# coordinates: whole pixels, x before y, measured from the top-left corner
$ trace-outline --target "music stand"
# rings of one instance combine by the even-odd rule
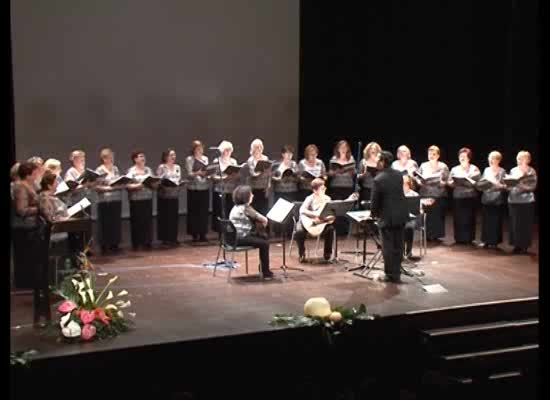
[[[283,259],[281,269],[283,269],[284,275],[286,277],[286,272],[288,269],[300,271],[304,272],[304,269],[296,267],[290,267],[286,266],[286,231],[285,227],[289,217],[292,213],[295,207],[295,204],[286,200],[280,197],[275,204],[267,214],[266,217],[271,221],[281,225],[282,229],[283,245]]]
[[[323,212],[327,211],[336,217],[340,217],[347,216],[347,213],[351,211],[356,201],[354,200],[334,200],[327,203]],[[349,263],[345,260],[339,260],[338,255],[338,236],[335,228],[335,249],[334,256],[331,262],[336,264],[343,263]]]
[[[356,211],[348,212],[346,216],[363,227],[364,234],[363,239],[363,261],[360,266],[348,269],[348,271],[362,270],[359,272],[354,272],[355,275],[368,279],[373,279],[368,276],[373,269],[383,270],[381,268],[375,267],[382,257],[382,248],[380,239],[376,233],[377,229],[375,224],[375,220],[370,217],[370,210],[364,210],[362,211]],[[367,253],[366,248],[366,243],[368,238],[370,238],[375,242],[377,249],[372,258],[367,263],[366,258]]]

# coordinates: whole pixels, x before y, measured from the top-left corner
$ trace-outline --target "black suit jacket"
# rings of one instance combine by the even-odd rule
[[[400,172],[390,168],[386,168],[377,174],[374,180],[374,185],[371,194],[371,215],[379,219],[378,224],[380,228],[387,228],[403,226],[408,220],[408,208],[403,188],[403,176]]]

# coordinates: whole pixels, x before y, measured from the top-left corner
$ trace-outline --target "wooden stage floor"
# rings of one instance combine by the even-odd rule
[[[212,271],[201,264],[215,260],[217,244],[213,236],[210,246],[192,246],[187,241],[176,249],[157,248],[148,252],[134,252],[126,250],[115,256],[96,256],[92,258],[94,265],[102,270],[119,276],[115,288],[129,290],[132,310],[136,312],[136,329],[115,339],[102,342],[71,345],[58,344],[54,338],[43,335],[41,330],[32,327],[32,294],[11,294],[11,346],[14,351],[33,349],[38,351],[37,358],[58,356],[204,338],[271,330],[268,324],[274,313],[302,313],[305,300],[318,296],[326,297],[332,305],[358,305],[365,302],[370,313],[383,316],[401,314],[406,312],[492,301],[538,296],[538,243],[536,237],[528,255],[512,255],[507,244],[500,245],[502,250],[489,250],[452,244],[452,234],[448,234],[448,239],[441,244],[429,245],[427,254],[416,267],[426,273],[422,279],[425,284],[442,284],[449,292],[437,294],[426,293],[415,278],[403,276],[404,284],[398,285],[367,280],[345,271],[345,265],[298,265],[296,248],[287,260],[287,265],[304,267],[304,272],[290,270],[286,279],[279,267],[282,261],[282,247],[276,243],[271,244],[271,268],[275,274],[275,280],[262,282],[257,277],[258,251],[249,253],[249,277],[244,273],[244,254],[237,254],[238,268],[234,270],[232,283],[227,282],[225,269],[219,269],[216,277],[212,277]],[[339,252],[355,249],[355,240],[339,240]],[[353,261],[354,255],[341,254],[341,258]],[[316,242],[310,241],[306,244],[313,251]],[[367,249],[372,250],[374,246],[369,241]]]

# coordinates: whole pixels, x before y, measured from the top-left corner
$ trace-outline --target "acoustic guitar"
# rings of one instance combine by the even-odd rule
[[[316,237],[322,234],[323,230],[325,229],[326,225],[331,224],[335,221],[336,217],[333,215],[323,215],[323,212],[328,202],[324,202],[326,203],[321,204],[318,210],[311,213],[316,214],[316,218],[312,218],[303,214],[300,216],[300,220],[304,228],[311,236]],[[356,191],[343,201],[355,201],[359,198],[359,194]]]

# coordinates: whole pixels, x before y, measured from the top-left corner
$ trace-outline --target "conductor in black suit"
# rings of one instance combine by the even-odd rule
[[[385,277],[384,281],[400,283],[401,264],[403,257],[403,249],[404,227],[408,219],[408,210],[406,200],[403,189],[403,177],[402,173],[391,168],[393,157],[391,153],[386,151],[379,152],[377,168],[381,171],[375,177],[371,195],[371,215],[378,219],[378,227],[380,228],[382,239],[382,250],[384,262]]]

